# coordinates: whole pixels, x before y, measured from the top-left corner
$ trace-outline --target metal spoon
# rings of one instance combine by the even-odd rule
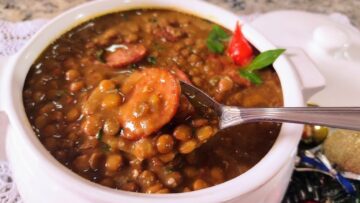
[[[290,107],[268,108],[245,108],[223,105],[217,102],[201,90],[187,83],[180,81],[182,94],[186,95],[195,108],[206,114],[215,114],[215,116],[219,117],[219,126],[220,130],[243,123],[258,121],[281,122],[300,123],[304,124],[319,125],[337,128],[356,130],[360,130],[360,107]]]

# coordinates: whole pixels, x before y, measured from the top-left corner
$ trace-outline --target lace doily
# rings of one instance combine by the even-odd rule
[[[16,23],[5,21],[1,21],[0,19],[0,56],[8,56],[16,53],[39,29],[39,28],[43,26],[47,21],[43,19],[39,19],[35,20],[22,22],[16,22]]]
[[[4,161],[0,161],[0,203],[22,203],[22,201],[18,192],[15,184],[12,178],[8,163]]]

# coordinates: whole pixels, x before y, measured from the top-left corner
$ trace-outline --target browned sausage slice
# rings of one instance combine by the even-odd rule
[[[189,83],[187,84],[192,84],[190,80],[186,74],[176,66],[172,66],[170,69],[170,72],[174,74],[177,78],[178,79],[183,81],[184,82]]]
[[[123,127],[123,136],[128,139],[132,140],[136,140],[150,135],[158,130],[170,121],[174,117],[179,105],[179,99],[181,91],[179,83],[175,76],[165,69],[157,68],[149,68],[133,73],[125,82],[121,91],[126,94],[126,100],[119,110],[119,119],[120,123]]]
[[[176,28],[169,25],[168,25],[164,27],[159,27],[155,29],[154,34],[159,37],[163,39],[168,42],[176,42],[183,38],[187,36],[186,32],[185,32],[179,28]]]
[[[137,45],[127,45],[119,48],[113,52],[110,53],[105,55],[105,60],[107,65],[114,68],[121,68],[133,63],[135,63],[143,59],[146,54],[147,50],[145,46],[143,45],[139,44]]]

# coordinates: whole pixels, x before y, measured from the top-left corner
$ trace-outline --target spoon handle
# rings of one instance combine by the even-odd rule
[[[349,129],[354,130],[360,130],[360,107],[293,107],[271,108],[243,108],[232,107],[224,109],[223,118],[223,122],[221,127],[225,126],[227,127],[237,124],[246,122],[255,121],[266,121],[283,122],[298,123],[318,125],[327,126],[337,128]],[[234,112],[237,112],[237,117],[240,113],[240,117],[235,118]],[[224,116],[229,118],[224,120]],[[234,116],[228,116],[232,114]]]

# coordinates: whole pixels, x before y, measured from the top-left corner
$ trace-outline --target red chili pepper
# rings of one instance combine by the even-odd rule
[[[249,64],[251,61],[253,57],[253,52],[252,48],[249,43],[242,34],[241,27],[238,22],[237,24],[233,36],[229,44],[228,53],[228,54],[232,59],[235,64],[243,67]]]

